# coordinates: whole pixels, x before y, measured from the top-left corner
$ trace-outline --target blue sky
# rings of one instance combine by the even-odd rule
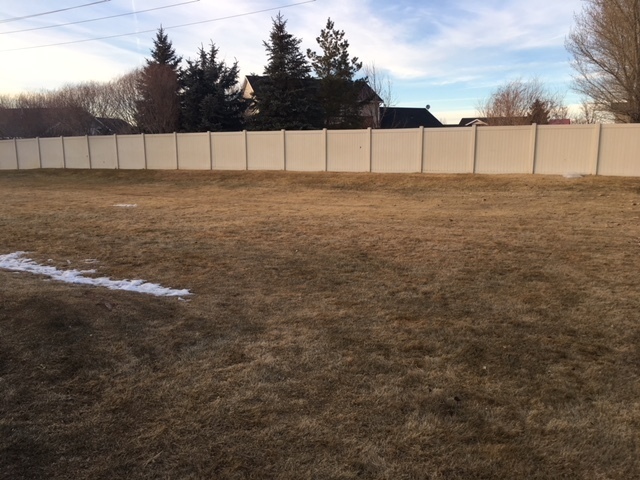
[[[564,48],[564,41],[573,24],[574,14],[582,9],[582,0],[318,0],[307,2],[303,0],[66,0],[44,1],[3,0],[0,6],[0,93],[56,88],[64,84],[92,80],[109,80],[143,64],[151,47],[155,31],[162,23],[179,54],[186,58],[194,57],[199,46],[214,42],[228,62],[238,59],[242,74],[261,73],[267,60],[262,42],[268,37],[272,18],[279,8],[287,20],[289,31],[303,40],[302,48],[318,48],[315,40],[329,16],[345,33],[351,45],[351,53],[390,77],[397,106],[431,106],[431,112],[446,123],[457,123],[461,117],[474,115],[479,102],[497,86],[513,79],[538,77],[553,91],[563,93],[568,106],[579,103],[579,97],[570,89],[572,72],[569,55]],[[59,26],[64,23],[77,22],[133,12],[139,13],[96,21]],[[102,40],[83,42],[90,38],[132,34]],[[206,20],[214,21],[178,28],[171,27]],[[66,10],[46,15],[31,15],[62,9]],[[141,11],[165,6],[171,7],[148,12]],[[34,47],[61,43],[68,44],[39,48]],[[26,31],[30,28],[57,27]]]

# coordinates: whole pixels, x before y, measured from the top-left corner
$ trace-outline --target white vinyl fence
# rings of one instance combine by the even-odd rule
[[[524,174],[578,174],[640,177],[640,125],[582,125],[438,128],[434,129],[281,131],[266,132],[196,133],[70,137],[0,140],[0,170],[51,168],[87,169],[269,170],[353,172]]]

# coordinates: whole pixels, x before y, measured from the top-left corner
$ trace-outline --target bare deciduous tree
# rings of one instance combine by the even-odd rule
[[[612,115],[606,111],[602,111],[596,103],[590,101],[585,97],[581,102],[578,113],[572,117],[571,121],[575,124],[585,124],[608,123],[613,121]]]
[[[586,4],[582,13],[576,16],[576,24],[566,41],[567,50],[573,55],[573,67],[577,73],[574,88],[591,99],[597,110],[610,113],[618,123],[640,123],[640,0],[585,0]]]
[[[384,107],[392,107],[396,105],[397,101],[390,78],[387,74],[379,70],[373,62],[365,65],[362,69],[368,84],[371,88],[380,98]],[[379,107],[376,111],[370,112],[372,119],[372,128],[380,128],[382,121],[382,115],[385,113],[383,109],[381,114]]]
[[[575,90],[589,97],[599,110],[610,112],[618,122],[633,123],[640,123],[640,0],[584,0],[586,4],[581,14],[576,15],[575,25],[566,41],[566,48],[572,55],[574,60],[572,65],[577,74],[575,78]]]
[[[490,125],[524,125],[532,123],[534,113],[543,110],[547,119],[566,118],[567,110],[563,103],[563,96],[557,93],[550,92],[538,78],[527,81],[520,79],[510,81],[500,86],[486,99],[480,102],[477,108],[480,116],[490,119]]]
[[[7,131],[22,137],[33,136],[48,136],[60,134],[85,135],[104,131],[103,127],[112,132],[119,133],[132,133],[136,103],[136,80],[139,75],[139,70],[135,70],[109,82],[87,82],[67,85],[55,90],[32,92],[24,92],[14,95],[0,95],[0,109],[15,110],[2,114],[2,135],[7,137]],[[101,119],[102,127],[95,122],[94,118]],[[119,122],[113,119],[124,120]]]
[[[136,107],[136,124],[144,133],[158,133],[175,132],[179,129],[180,106],[177,94],[179,90],[179,82],[177,73],[169,66],[160,64],[150,64],[145,67],[137,88],[139,97]]]
[[[131,125],[135,125],[136,104],[137,96],[137,91],[136,86],[141,74],[141,69],[135,69],[112,81],[111,84],[111,92],[113,105],[114,117],[125,121]]]
[[[137,127],[143,132],[150,133],[157,133],[174,132],[178,130],[180,118],[180,105],[179,98],[181,69],[180,64],[183,58],[175,54],[175,50],[164,29],[160,27],[153,42],[154,46],[151,51],[151,58],[146,60],[146,64],[138,77],[136,87],[137,91],[136,110],[135,118]]]
[[[0,112],[0,137],[13,138],[47,137],[62,135],[83,135],[91,133],[93,118],[88,112],[62,95],[57,91],[45,91],[21,93],[12,97],[5,97],[2,102],[5,110]]]

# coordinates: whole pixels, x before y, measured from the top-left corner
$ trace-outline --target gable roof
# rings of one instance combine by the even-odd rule
[[[251,75],[247,75],[243,83],[242,88],[244,98],[251,98],[252,94],[260,92],[264,87],[268,78],[267,76]],[[361,97],[370,101],[371,102],[382,103],[382,100],[376,92],[370,87],[368,83],[364,83],[362,88]],[[305,85],[305,87],[315,91],[319,91],[321,79],[310,77],[299,80]]]
[[[432,128],[443,127],[442,123],[425,108],[401,107],[381,107],[381,128],[414,128],[423,127]]]
[[[485,116],[484,118],[478,117],[466,117],[461,119],[458,125],[461,126],[485,125],[488,125],[487,120],[488,120]]]
[[[125,120],[119,118],[97,117],[95,119],[97,125],[94,125],[94,129],[101,135],[124,134],[131,134],[135,133],[135,128]]]
[[[134,131],[133,127],[124,120],[111,118],[96,118],[85,110],[79,107],[35,107],[33,108],[0,108],[0,138],[27,138],[90,135],[127,134]]]
[[[519,126],[528,125],[531,123],[528,117],[470,117],[462,118],[458,126],[471,126],[475,125],[496,126]]]
[[[501,125],[499,126],[508,125],[527,125],[531,123],[527,117],[495,117],[491,118],[481,117],[467,117],[461,119],[459,126],[471,126],[476,125],[480,126]],[[571,124],[570,119],[549,119],[548,125],[564,125]]]
[[[78,107],[55,107],[51,108],[37,107],[35,108],[14,108],[0,109],[0,137],[9,138],[28,138],[62,136],[81,135],[86,134],[94,118],[85,110]]]
[[[267,76],[249,75],[245,77],[242,89],[245,98],[249,98],[253,93],[260,93],[265,87],[267,83],[268,78]],[[304,83],[307,88],[317,89],[319,81],[318,79],[310,78],[300,79],[300,81]]]

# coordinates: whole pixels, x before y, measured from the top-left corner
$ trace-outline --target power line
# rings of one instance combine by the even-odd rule
[[[0,32],[0,35],[16,33],[20,33],[38,30],[54,28],[85,23],[93,22],[108,19],[149,12],[174,7],[198,2],[201,0],[190,0],[184,2],[171,4],[169,5],[158,7],[142,10],[107,16],[91,19],[77,21],[60,24],[37,27],[26,29],[3,32]]]
[[[108,2],[112,0],[100,0],[93,2],[72,7],[69,7],[40,13],[28,15],[20,17],[16,17],[0,20],[0,23],[7,23],[15,21],[27,19],[51,14],[85,7],[93,5]]]
[[[211,19],[194,22],[171,26],[163,27],[164,30],[174,29],[179,28],[224,20],[241,17],[277,10],[298,6],[315,2],[317,0],[307,0],[301,2],[285,5],[249,12]],[[108,36],[100,37],[64,42],[11,49],[0,50],[0,53],[26,50],[50,47],[55,46],[60,46],[94,41],[111,39],[134,35],[157,32],[157,29],[152,29],[150,30],[146,30]]]

